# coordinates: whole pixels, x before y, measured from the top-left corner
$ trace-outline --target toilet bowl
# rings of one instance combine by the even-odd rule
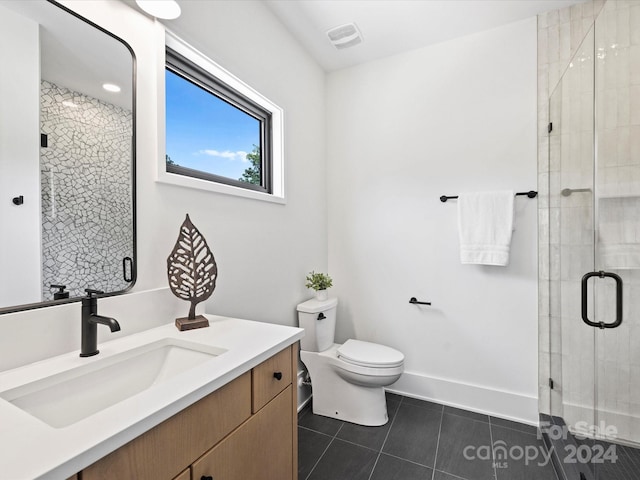
[[[379,426],[387,423],[388,417],[384,387],[388,386],[399,379],[404,369],[404,355],[400,352],[384,345],[356,340],[347,340],[343,345],[334,343],[337,298],[322,301],[313,299],[298,305],[300,327],[305,329],[305,336],[301,342],[301,359],[307,368],[311,379],[313,394],[313,413],[366,426]]]

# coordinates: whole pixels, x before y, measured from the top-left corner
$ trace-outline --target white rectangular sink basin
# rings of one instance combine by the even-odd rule
[[[167,338],[103,358],[97,358],[89,363],[0,393],[0,398],[5,399],[31,415],[56,428],[66,427],[102,410],[167,380],[224,353],[226,350],[216,347],[178,339]]]

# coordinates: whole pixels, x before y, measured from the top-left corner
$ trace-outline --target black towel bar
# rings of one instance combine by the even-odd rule
[[[537,193],[539,192],[531,190],[533,191],[523,192],[518,192],[514,194],[517,196],[522,196],[526,195],[529,198],[534,198],[539,194]],[[446,196],[444,195],[440,197],[440,201],[444,203],[445,202],[450,199],[456,199],[459,197],[457,196]]]

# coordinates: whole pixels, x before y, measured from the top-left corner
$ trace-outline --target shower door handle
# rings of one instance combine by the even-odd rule
[[[602,329],[607,328],[616,328],[622,323],[623,311],[623,283],[621,277],[615,273],[600,271],[596,272],[590,272],[584,275],[582,279],[581,295],[582,311],[582,319],[588,326],[595,327]],[[592,277],[596,277],[603,278],[607,277],[615,279],[616,285],[616,314],[615,321],[610,323],[600,322],[594,322],[588,319],[588,280]]]

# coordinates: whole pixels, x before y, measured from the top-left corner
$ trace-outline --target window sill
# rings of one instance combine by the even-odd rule
[[[222,184],[191,177],[169,173],[165,171],[159,171],[156,181],[161,183],[213,192],[268,202],[282,204],[286,204],[286,200],[284,196],[275,195],[246,189],[229,185]]]

